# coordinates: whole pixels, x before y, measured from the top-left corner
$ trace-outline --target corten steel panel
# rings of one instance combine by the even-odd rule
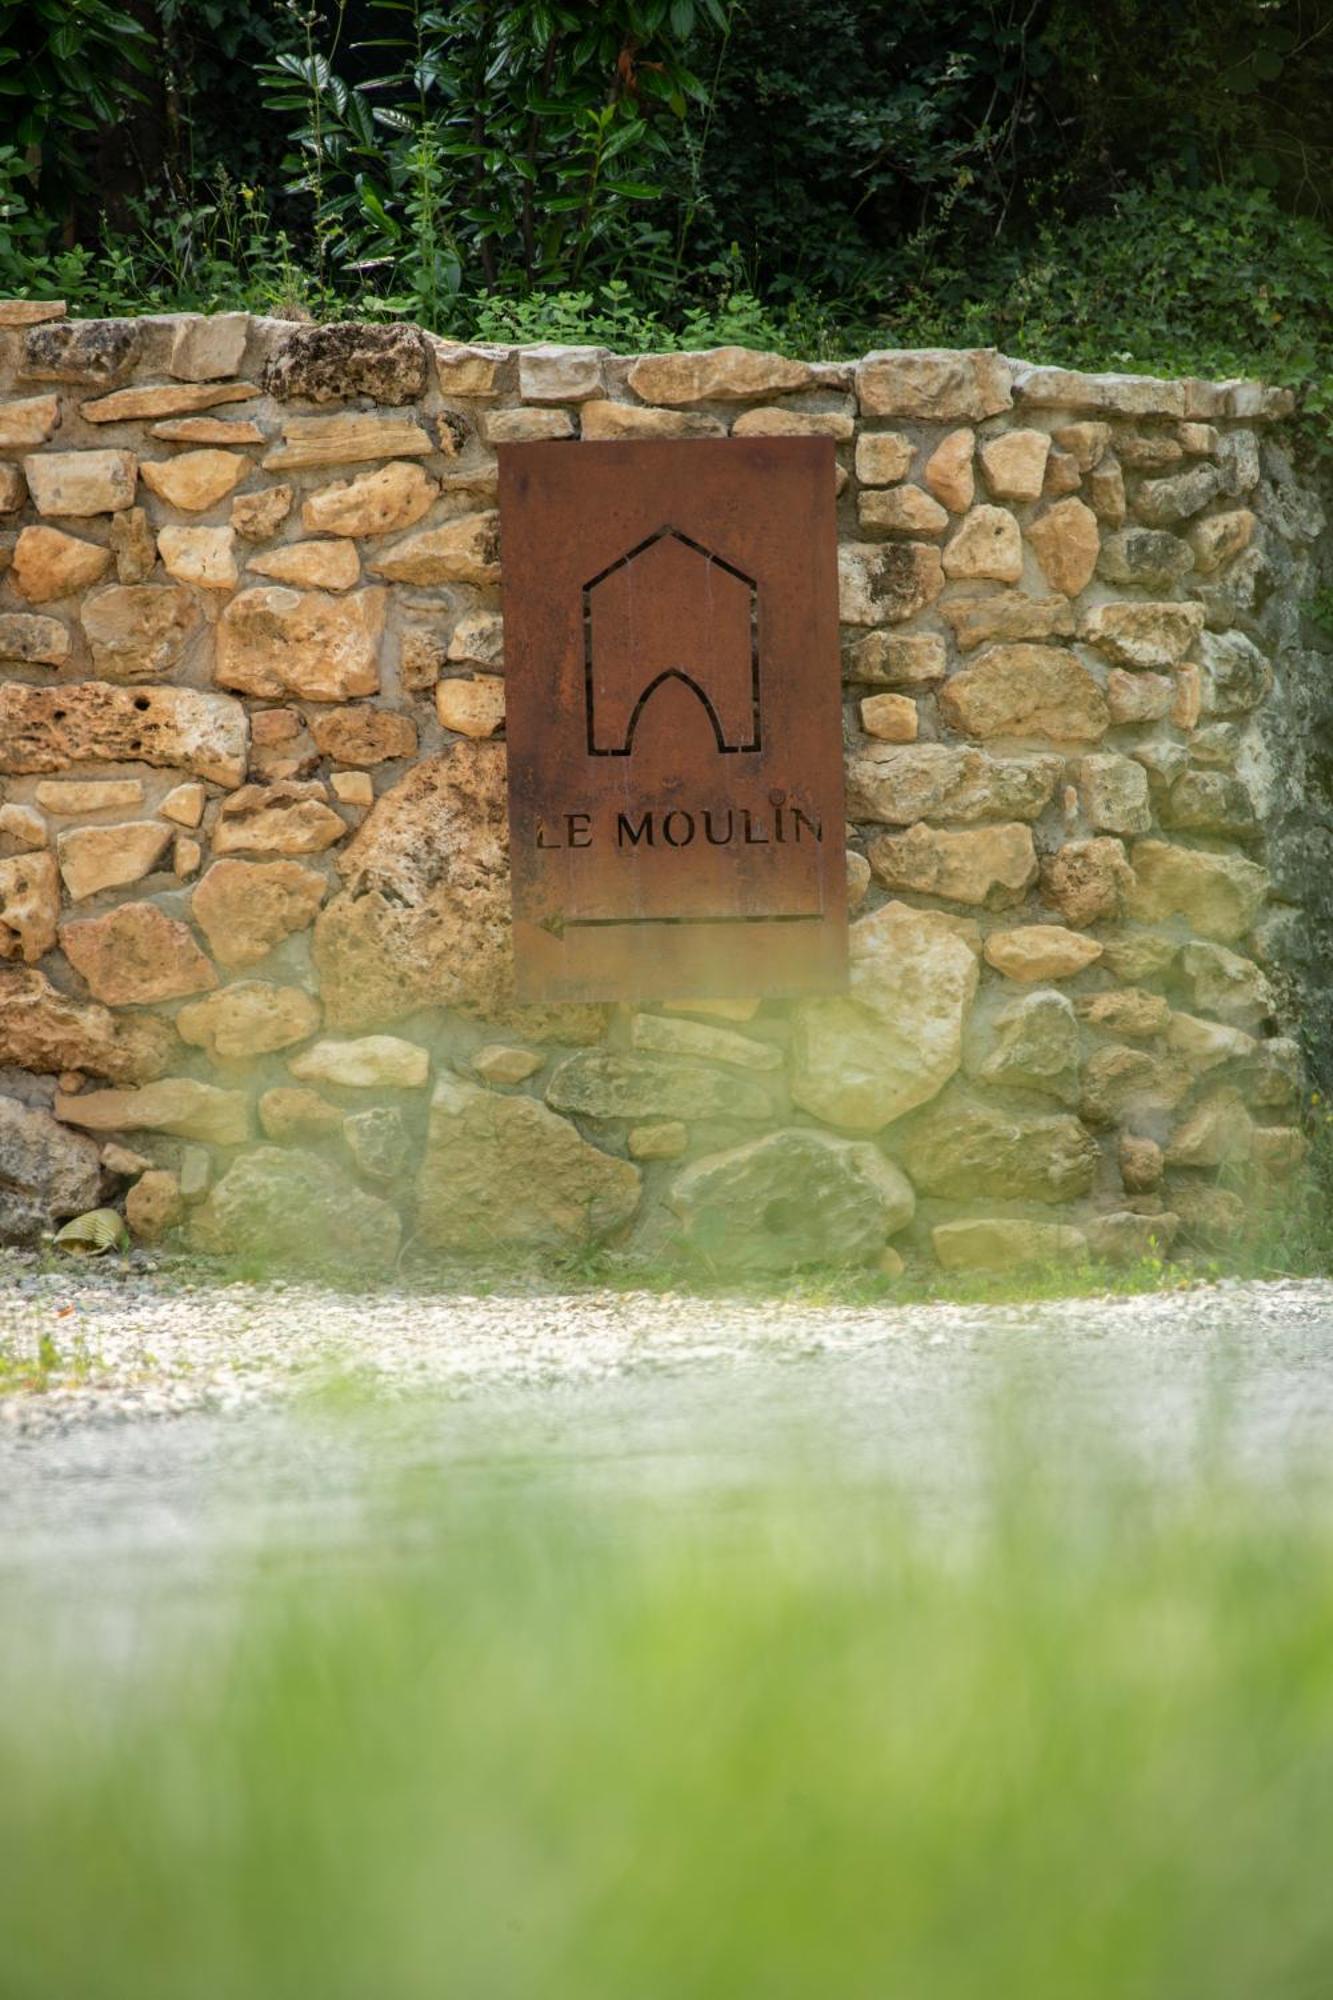
[[[499,447],[513,913],[519,997],[531,1001],[791,995],[842,989],[846,980],[846,887],[833,443],[819,437],[745,440],[522,444]]]

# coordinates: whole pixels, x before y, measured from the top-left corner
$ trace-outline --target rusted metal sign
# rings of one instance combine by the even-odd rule
[[[824,438],[524,444],[499,447],[513,915],[519,997],[529,1001],[787,995],[840,989],[846,978],[846,910],[833,445]]]

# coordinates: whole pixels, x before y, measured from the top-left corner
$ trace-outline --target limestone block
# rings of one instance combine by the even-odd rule
[[[1043,863],[1041,889],[1043,900],[1057,909],[1068,924],[1078,929],[1120,916],[1133,885],[1133,874],[1120,839],[1103,836],[1089,840],[1069,841]]]
[[[1127,528],[1108,535],[1103,539],[1096,572],[1109,582],[1151,589],[1170,587],[1193,568],[1194,556],[1188,544],[1173,534],[1147,528]]]
[[[0,859],[0,960],[20,959],[27,964],[36,964],[55,944],[60,905],[59,878],[55,856],[45,850]]]
[[[1225,1063],[1243,1061],[1255,1054],[1258,1045],[1253,1037],[1233,1025],[1216,1022],[1177,1011],[1171,1013],[1166,1030],[1166,1045],[1196,1072],[1203,1073]]]
[[[1101,754],[1081,758],[1076,769],[1076,778],[1084,812],[1095,831],[1122,834],[1146,833],[1152,822],[1147,776],[1142,766],[1129,758],[1114,754]]]
[[[807,363],[732,345],[703,351],[643,356],[634,361],[628,371],[629,388],[645,403],[678,406],[708,401],[755,400],[804,388],[813,383],[813,372]]]
[[[95,671],[107,681],[128,683],[154,679],[169,672],[180,660],[201,619],[190,593],[177,585],[113,584],[84,600],[80,617],[89,644]]]
[[[1195,940],[1182,947],[1179,959],[1180,971],[1188,986],[1193,1004],[1228,1021],[1253,1027],[1273,1013],[1273,996],[1266,976],[1257,964],[1219,945]]]
[[[513,1086],[525,1081],[542,1068],[545,1058],[539,1051],[499,1042],[485,1045],[476,1051],[471,1060],[472,1070],[485,1082],[492,1085]]]
[[[847,764],[848,809],[851,819],[907,826],[920,819],[935,818],[964,823],[993,819],[1035,820],[1050,801],[1062,767],[1058,757],[995,758],[971,748],[924,742],[913,747],[868,746],[850,755]]]
[[[293,487],[281,483],[255,493],[236,496],[232,501],[230,520],[236,532],[248,540],[260,541],[270,538],[286,518],[293,503]]]
[[[1109,711],[1098,683],[1069,649],[1021,643],[992,645],[944,683],[939,696],[941,712],[950,727],[980,739],[1039,735],[1063,742],[1096,741],[1109,727]]]
[[[136,1241],[152,1245],[158,1242],[184,1217],[185,1206],[178,1177],[168,1170],[150,1168],[128,1191],[125,1198],[125,1219],[131,1235]]]
[[[330,1084],[344,1088],[417,1089],[425,1085],[429,1074],[429,1051],[399,1037],[381,1033],[347,1041],[321,1040],[289,1061],[288,1068],[301,1082]]]
[[[37,689],[14,683],[0,685],[0,772],[33,773],[60,771],[72,763],[136,761],[182,769],[225,786],[238,785],[245,772],[249,728],[241,704],[224,696],[166,687],[124,688],[101,682],[86,682],[54,689]]]
[[[886,486],[905,478],[910,468],[915,450],[912,440],[901,433],[863,431],[857,439],[855,453],[855,473],[859,484],[869,486]]]
[[[915,1120],[901,1150],[902,1163],[918,1193],[958,1200],[991,1198],[1059,1203],[1075,1199],[1090,1190],[1100,1161],[1097,1144],[1075,1116],[1065,1113],[1019,1111],[969,1098],[955,1087],[937,1100]]]
[[[65,301],[46,301],[22,299],[2,299],[0,303],[0,328],[23,328],[64,318],[67,310]]]
[[[165,570],[180,581],[208,589],[232,590],[238,581],[234,531],[230,526],[188,527],[171,525],[158,530],[158,548]]]
[[[1044,575],[1053,588],[1071,597],[1078,595],[1090,581],[1097,566],[1101,543],[1097,514],[1080,500],[1070,497],[1049,507],[1028,527],[1028,539]]]
[[[806,409],[774,405],[744,411],[731,425],[732,436],[828,436],[838,443],[850,441],[855,434],[855,420],[848,409]],[[586,406],[583,415],[583,436],[589,437]]]
[[[852,682],[899,687],[923,687],[942,679],[947,671],[947,653],[943,639],[934,634],[906,634],[872,631],[854,643],[848,651],[845,662],[845,677]]]
[[[40,1074],[71,1072],[94,1075],[118,1084],[152,1080],[166,1072],[177,1046],[171,1025],[152,1014],[117,1016],[100,1003],[74,1000],[57,989],[37,967],[12,964],[0,966],[0,1063]]]
[[[1256,864],[1232,852],[1189,849],[1154,840],[1139,841],[1131,856],[1136,885],[1130,912],[1139,922],[1156,923],[1179,914],[1203,937],[1228,945],[1243,936],[1259,915],[1268,886],[1267,874]]]
[[[780,1271],[812,1264],[842,1266],[873,1261],[883,1250],[886,1238],[908,1224],[916,1206],[908,1179],[872,1145],[806,1129],[781,1130],[692,1163],[674,1176],[667,1202],[680,1221],[683,1245],[713,1268],[747,1272]]]
[[[169,828],[143,821],[63,830],[56,839],[57,861],[69,898],[77,902],[108,888],[121,887],[139,881],[157,867],[172,837]]]
[[[627,1136],[627,1148],[631,1158],[638,1160],[649,1160],[678,1158],[686,1151],[688,1144],[688,1128],[680,1120],[654,1120],[630,1127]]]
[[[1036,1265],[1067,1267],[1085,1262],[1089,1250],[1085,1234],[1076,1227],[1008,1217],[962,1219],[934,1225],[930,1235],[937,1260],[945,1270],[997,1270]]]
[[[181,318],[174,336],[170,361],[170,373],[178,379],[193,382],[206,382],[235,376],[240,365],[249,331],[249,314],[242,312],[227,312]]]
[[[1003,822],[978,831],[938,830],[919,824],[900,834],[880,836],[867,849],[875,877],[887,887],[965,904],[1001,907],[1020,901],[1037,876],[1037,859],[1029,826]]]
[[[243,1144],[249,1133],[248,1104],[245,1094],[187,1078],[165,1078],[135,1088],[86,1091],[74,1097],[57,1094],[54,1114],[63,1121],[92,1131],[157,1130],[179,1137],[219,1145]]]
[[[387,1187],[400,1179],[410,1165],[412,1142],[401,1112],[393,1107],[377,1106],[345,1116],[343,1121],[342,1134],[360,1177]]]
[[[300,989],[257,980],[243,980],[229,984],[204,999],[187,1003],[176,1016],[176,1029],[185,1042],[203,1048],[214,1061],[243,1061],[287,1048],[318,1032],[322,1018],[318,1002]]]
[[[599,399],[582,403],[580,411],[581,436],[588,441],[628,438],[682,438],[726,435],[725,422],[699,412],[648,408],[631,404]],[[488,442],[504,442],[503,429],[498,431],[487,425]],[[739,425],[766,413],[753,411],[738,420],[737,430],[740,435]],[[553,416],[555,412],[507,412],[501,418],[524,414]],[[788,413],[771,412],[775,418]]]
[[[273,585],[244,589],[226,605],[218,625],[215,677],[221,686],[273,700],[289,693],[316,701],[338,701],[379,692],[379,644],[385,613],[385,592],[378,588],[366,588],[343,597]]]
[[[1179,381],[1116,373],[1090,374],[1059,368],[1020,365],[1015,377],[1015,391],[1019,401],[1027,407],[1093,409],[1117,415],[1182,417],[1185,413],[1185,385]]]
[[[60,945],[97,1000],[111,1006],[150,1004],[208,990],[217,985],[217,972],[197,944],[188,926],[147,901],[119,904],[104,915],[67,921],[60,926]]]
[[[320,488],[306,497],[302,506],[302,525],[309,533],[356,537],[380,535],[411,527],[427,512],[438,494],[439,486],[418,463],[408,460],[394,460],[381,468]]]
[[[111,550],[50,527],[32,525],[22,528],[14,549],[11,577],[17,589],[29,602],[42,603],[81,593],[99,580],[111,563]]]
[[[112,516],[108,530],[108,541],[114,557],[118,581],[123,584],[138,584],[150,576],[157,560],[156,541],[144,508],[136,506],[123,509]]]
[[[1202,670],[1202,710],[1209,715],[1233,715],[1245,713],[1259,705],[1271,690],[1273,677],[1271,665],[1253,642],[1242,631],[1204,632],[1199,641],[1199,657]]]
[[[495,584],[500,581],[498,541],[498,514],[490,510],[452,518],[439,526],[417,531],[378,554],[370,563],[371,571],[391,581],[421,586],[445,583]]]
[[[759,1072],[773,1071],[782,1068],[782,1051],[775,1045],[703,1022],[642,1013],[633,1015],[630,1026],[630,1041],[633,1049],[724,1063],[736,1068]]]
[[[415,756],[418,745],[416,724],[409,718],[389,710],[364,705],[333,708],[311,718],[310,729],[320,753],[345,764],[374,766],[387,761]]]
[[[515,408],[484,413],[480,419],[480,426],[484,440],[491,445],[510,443],[566,440],[575,436],[576,429],[573,417],[564,409],[533,409]]]
[[[914,542],[888,543],[843,543],[839,544],[840,619],[846,624],[869,625],[900,623],[927,607],[939,596],[945,584],[940,551],[932,545]]]
[[[145,485],[157,496],[181,511],[202,512],[213,507],[229,494],[251,470],[250,461],[240,453],[218,449],[205,448],[186,452],[164,460],[142,462],[139,469]]]
[[[637,1051],[628,1053],[586,1049],[564,1059],[554,1071],[546,1092],[547,1102],[557,1110],[600,1119],[678,1118],[688,1122],[706,1119],[761,1121],[772,1118],[775,1105],[765,1085],[752,1077],[697,1061]]]
[[[142,805],[145,787],[140,779],[122,780],[44,781],[35,788],[36,801],[46,811],[65,817],[84,816],[114,810],[121,811]]]
[[[203,415],[194,415],[165,420],[150,425],[150,435],[168,442],[217,447],[261,445],[268,441],[268,434],[252,419],[226,419]]]
[[[341,591],[353,587],[360,579],[360,559],[349,541],[312,540],[287,544],[248,558],[247,566],[250,572],[298,587]]]
[[[0,805],[0,853],[39,851],[48,845],[47,827],[41,813],[28,806],[13,801]]]
[[[67,659],[70,647],[69,628],[59,620],[48,616],[11,612],[0,613],[0,659],[24,664],[59,666]]]
[[[510,353],[509,348],[498,346],[473,346],[449,341],[427,334],[426,338],[434,356],[440,389],[446,397],[489,398],[499,392],[500,380]]]
[[[275,399],[328,403],[364,397],[376,404],[401,405],[417,401],[426,390],[426,350],[421,330],[407,323],[382,324],[342,321],[294,328],[270,358],[263,373],[264,392]]]
[[[986,579],[1014,583],[1021,579],[1023,567],[1022,538],[1017,520],[1007,509],[982,504],[971,511],[945,548],[943,558],[944,572],[951,579]]]
[[[157,810],[161,816],[177,824],[190,828],[196,828],[201,822],[206,802],[207,795],[202,784],[190,782],[173,787],[162,799]]]
[[[10,450],[41,446],[52,436],[60,421],[60,398],[55,394],[44,394],[0,403],[0,449]]]
[[[1010,590],[981,595],[967,595],[948,598],[940,605],[940,613],[952,629],[959,648],[967,652],[989,641],[1008,643],[1045,640],[1073,636],[1075,628],[1073,608],[1062,594],[1032,598]]]
[[[572,346],[544,343],[521,348],[518,356],[519,392],[525,402],[536,404],[560,404],[585,401],[604,395],[604,364],[606,349],[593,346]]]
[[[339,771],[331,775],[330,784],[333,793],[340,803],[358,809],[367,809],[373,804],[375,795],[374,782],[367,771]]]
[[[899,350],[870,353],[858,362],[854,376],[862,415],[903,417],[927,422],[976,421],[1007,411],[1012,401],[1009,365],[992,349],[965,352],[952,350]]]
[[[1124,1187],[1128,1193],[1149,1193],[1160,1184],[1165,1167],[1160,1146],[1150,1138],[1125,1133],[1121,1135],[1118,1145],[1118,1160]]]
[[[22,373],[31,379],[83,383],[104,383],[122,376],[134,363],[143,341],[139,327],[129,320],[97,319],[36,325],[24,335]]]
[[[120,389],[80,404],[80,416],[92,423],[130,422],[182,415],[257,397],[259,391],[253,383],[225,381],[203,384],[185,384],[149,385]]]
[[[1123,471],[1115,455],[1108,452],[1096,467],[1086,475],[1086,493],[1089,505],[1099,520],[1112,529],[1119,529],[1125,520],[1127,512],[1127,500]]]
[[[1104,949],[1100,942],[1059,925],[1033,924],[989,932],[982,951],[986,962],[1007,977],[1019,982],[1028,983],[1073,977],[1101,958]]]
[[[346,836],[348,823],[328,805],[323,784],[289,779],[264,785],[247,785],[224,799],[213,833],[213,852],[219,856],[252,853],[303,855],[320,853]]]
[[[1129,987],[1101,992],[1080,998],[1076,1004],[1077,1014],[1086,1024],[1097,1031],[1128,1039],[1154,1039],[1164,1033],[1171,1018],[1171,1010],[1165,998],[1140,987]]]
[[[86,517],[127,507],[133,503],[138,465],[133,453],[121,450],[76,450],[33,454],[24,458],[24,473],[34,506],[44,515]]]
[[[301,1086],[276,1086],[263,1093],[258,1104],[260,1126],[265,1136],[280,1143],[316,1140],[341,1132],[344,1116],[341,1110],[315,1091]]]
[[[1114,667],[1108,674],[1105,692],[1111,721],[1114,726],[1142,723],[1162,719],[1170,713],[1176,694],[1175,682],[1172,678],[1147,672],[1128,673]]]
[[[913,743],[917,740],[919,716],[916,703],[908,696],[887,692],[865,697],[859,705],[861,726],[867,734],[881,741],[900,745]]]
[[[1231,562],[1250,545],[1256,524],[1256,517],[1248,508],[1209,516],[1192,527],[1187,538],[1193,553],[1196,571],[1205,574],[1212,574]]]
[[[980,457],[987,486],[994,498],[1031,501],[1041,497],[1051,442],[1048,432],[1029,429],[1015,429],[987,439],[981,444]]]
[[[100,1188],[98,1149],[94,1143],[67,1131],[43,1108],[26,1106],[5,1095],[0,1098],[0,1245],[34,1245],[42,1234],[66,1219],[96,1206]]]
[[[1051,986],[1024,994],[989,1014],[982,1023],[975,1018],[965,1051],[965,1069],[971,1078],[1005,1089],[1051,1098],[1067,1106],[1078,1101],[1080,1041],[1078,1019],[1070,999]]]
[[[858,497],[858,518],[862,529],[911,534],[941,534],[949,524],[946,509],[915,485],[901,485],[896,487],[864,490]]]
[[[446,656],[450,661],[478,666],[496,673],[503,672],[504,655],[503,618],[498,612],[475,611],[464,614],[458,621],[449,639]]]
[[[1248,1158],[1252,1150],[1254,1126],[1240,1092],[1231,1086],[1223,1086],[1211,1092],[1193,1108],[1175,1129],[1165,1149],[1166,1166],[1219,1167],[1240,1162]]]
[[[973,467],[976,433],[968,427],[949,433],[935,449],[926,462],[922,476],[927,490],[953,514],[966,513],[973,504],[975,496],[975,477]]]
[[[283,443],[268,452],[262,462],[265,471],[297,470],[400,457],[426,456],[438,447],[423,424],[415,415],[394,416],[358,412],[314,417],[286,416],[283,425]]]
[[[1193,603],[1124,602],[1100,605],[1085,611],[1080,621],[1080,637],[1118,665],[1135,669],[1167,670],[1180,663],[1195,644],[1204,626],[1203,606]]]
[[[257,1146],[234,1161],[190,1218],[190,1243],[209,1255],[258,1257],[279,1270],[310,1270],[353,1278],[392,1269],[402,1235],[402,1225],[390,1204],[358,1187],[349,1174],[329,1160],[272,1146]],[[335,1110],[335,1124],[343,1123]]]
[[[1144,480],[1139,487],[1134,502],[1134,515],[1150,527],[1167,528],[1202,511],[1218,495],[1222,485],[1222,475],[1218,466],[1201,464],[1164,478]]]
[[[482,738],[494,735],[503,725],[505,714],[505,691],[503,681],[495,676],[482,675],[470,678],[457,677],[440,680],[434,689],[437,717],[442,727],[465,737]]]

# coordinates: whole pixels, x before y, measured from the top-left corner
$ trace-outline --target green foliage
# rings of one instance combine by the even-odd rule
[[[48,207],[60,205],[89,180],[82,145],[87,136],[114,125],[126,109],[142,95],[136,79],[152,69],[151,40],[141,21],[109,0],[0,0],[0,106],[9,114],[2,129],[7,146],[23,157],[35,201]]]
[[[1144,1492],[1141,1471],[1106,1463],[1062,1404],[1043,1423],[981,1410],[968,1472],[912,1494],[849,1477],[833,1436],[785,1434],[786,1460],[729,1480],[721,1506],[686,1486],[632,1491],[541,1469],[548,1445],[477,1411],[462,1468],[356,1504],[346,1557],[327,1540],[299,1567],[266,1550],[245,1573],[258,1494],[207,1582],[118,1566],[114,1586],[80,1594],[0,1582],[0,1911],[7,1995],[16,2000],[440,1999],[585,2000],[1021,1995],[1032,2000],[1318,1995],[1333,1951],[1326,1859],[1333,1836],[1333,1529],[1327,1485],[1210,1476],[1206,1435],[1191,1475]]]

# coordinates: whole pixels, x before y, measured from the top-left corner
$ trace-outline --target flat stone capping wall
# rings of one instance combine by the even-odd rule
[[[1291,870],[1276,900],[1265,864],[1266,817],[1283,792],[1282,643],[1322,522],[1267,430],[1291,399],[1259,385],[1080,374],[977,352],[896,352],[819,365],[740,350],[619,358],[592,347],[465,347],[405,325],[316,327],[230,314],[79,323],[12,301],[0,317],[0,1241],[21,1242],[98,1203],[120,1206],[141,1241],[178,1231],[199,1249],[386,1269],[400,1253],[494,1257],[603,1240],[724,1270],[933,1257],[948,1266],[1140,1253],[1228,1237],[1244,1214],[1229,1181],[1240,1166],[1286,1175],[1299,1164],[1301,1064],[1284,946],[1303,924]],[[520,1008],[512,1000],[504,791],[504,648],[494,446],[501,441],[810,434],[836,441],[854,970],[846,998],[672,1006],[670,986],[638,1008]]]

